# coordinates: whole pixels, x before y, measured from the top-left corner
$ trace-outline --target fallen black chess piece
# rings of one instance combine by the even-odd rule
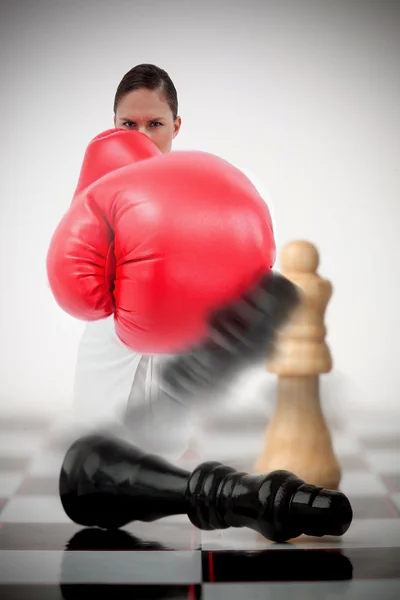
[[[147,454],[122,439],[93,434],[78,439],[66,453],[60,473],[59,490],[63,507],[70,520],[84,526],[95,526],[105,529],[118,529],[135,520],[148,522],[172,515],[186,514],[195,526],[204,530],[224,529],[230,527],[249,527],[274,542],[283,542],[303,534],[314,536],[341,536],[349,529],[353,515],[349,501],[343,493],[309,485],[290,472],[279,470],[266,475],[254,476],[239,472],[218,462],[206,462],[199,465],[192,474],[155,455]]]

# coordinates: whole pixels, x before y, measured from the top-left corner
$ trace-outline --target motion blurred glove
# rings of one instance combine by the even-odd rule
[[[277,331],[283,326],[299,303],[300,296],[296,286],[283,276],[275,272],[268,272],[262,276],[256,285],[247,292],[238,300],[223,307],[212,314],[209,321],[209,338],[202,344],[191,350],[174,356],[163,364],[161,385],[170,394],[178,399],[185,401],[200,394],[217,391],[240,371],[260,360],[265,360],[272,353]]]
[[[130,440],[150,452],[154,452],[174,460],[179,458],[188,446],[191,435],[191,423],[194,416],[199,416],[204,408],[209,415],[209,400],[214,400],[224,391],[230,393],[228,389],[235,377],[240,375],[245,368],[259,361],[264,361],[273,352],[277,331],[284,325],[299,302],[300,296],[295,286],[288,279],[277,273],[265,273],[252,288],[235,302],[228,304],[211,314],[209,320],[209,337],[201,344],[184,353],[168,356],[142,357],[122,421]],[[150,367],[151,394],[144,392]]]

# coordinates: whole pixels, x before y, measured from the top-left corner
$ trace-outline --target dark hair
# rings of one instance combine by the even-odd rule
[[[178,115],[178,101],[176,89],[171,79],[166,71],[152,64],[141,64],[136,66],[126,73],[119,84],[115,95],[114,104],[114,114],[116,112],[119,101],[129,92],[140,89],[155,90],[159,91],[164,94],[166,100],[173,114],[174,121]]]

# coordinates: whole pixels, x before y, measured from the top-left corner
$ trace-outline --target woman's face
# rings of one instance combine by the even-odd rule
[[[172,112],[168,104],[160,92],[143,89],[130,92],[122,97],[118,105],[114,119],[114,123],[115,127],[131,130],[136,130],[146,135],[155,143],[162,153],[168,153],[171,149],[172,141],[178,133],[181,125],[181,120],[179,116],[174,121]]]

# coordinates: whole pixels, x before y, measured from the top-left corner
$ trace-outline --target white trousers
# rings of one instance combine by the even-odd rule
[[[110,430],[119,430],[135,444],[145,450],[158,453],[172,460],[181,457],[188,448],[194,427],[193,416],[188,408],[172,398],[164,397],[159,401],[158,375],[160,363],[165,357],[143,355],[133,352],[120,341],[115,332],[113,316],[104,320],[88,323],[81,339],[78,351],[74,384],[73,419],[77,427],[88,429],[104,428]]]

